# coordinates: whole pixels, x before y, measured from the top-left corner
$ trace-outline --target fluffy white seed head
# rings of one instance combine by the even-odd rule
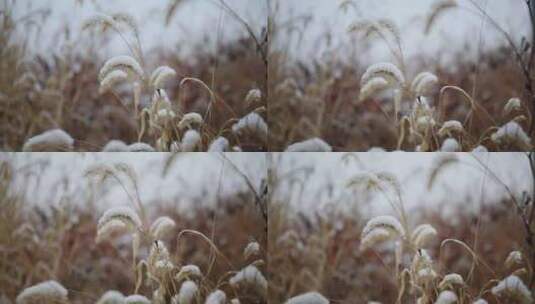
[[[369,220],[363,229],[361,236],[361,249],[365,249],[370,247],[378,243],[382,242],[399,237],[403,237],[405,234],[404,230],[402,226],[398,220],[392,216],[382,215]]]
[[[452,138],[447,138],[442,144],[441,148],[440,149],[441,152],[460,152],[462,149],[460,145],[456,139]]]
[[[112,220],[116,220],[120,221],[125,224],[125,225],[128,230],[133,232],[141,229],[142,225],[141,220],[137,214],[132,208],[126,207],[121,206],[119,207],[113,207],[109,209],[103,214],[99,220],[97,225],[98,231],[104,229],[107,224]]]
[[[114,234],[122,234],[128,232],[128,226],[122,220],[118,219],[111,219],[99,228],[97,232],[96,243],[99,243],[103,241],[107,240]]]
[[[103,147],[102,152],[128,152],[129,150],[128,145],[126,145],[123,141],[119,140],[111,140]]]
[[[105,78],[100,82],[99,93],[101,94],[105,93],[110,90],[115,86],[120,83],[126,81],[128,78],[128,74],[121,70],[114,70],[107,74]]]
[[[137,295],[131,295],[125,298],[125,304],[151,304],[150,300],[145,297],[146,296],[139,295],[135,294]]]
[[[163,241],[158,240],[154,242],[153,242],[150,250],[148,259],[147,260],[149,265],[155,265],[159,261],[169,261],[170,259],[170,255],[168,250]]]
[[[176,114],[172,110],[167,108],[163,108],[163,109],[158,110],[156,114],[155,121],[157,125],[164,126],[167,124],[172,122],[176,116]]]
[[[257,242],[253,242],[255,241],[251,242],[245,247],[244,251],[243,255],[244,254],[245,259],[248,259],[249,257],[258,255],[260,252],[260,244]]]
[[[60,129],[53,129],[32,137],[26,141],[23,147],[23,152],[52,152],[71,151],[73,148],[74,140],[69,134],[64,131]]]
[[[194,128],[201,126],[203,123],[203,119],[201,115],[197,113],[193,112],[184,115],[178,125],[179,130],[183,130],[187,128],[191,129]]]
[[[482,299],[477,299],[477,300],[472,303],[475,304],[488,304],[488,302],[486,300]]]
[[[432,129],[436,124],[436,123],[433,117],[429,115],[424,115],[426,116],[421,116],[416,119],[416,128],[417,132],[422,133],[426,133],[427,131]]]
[[[103,294],[101,298],[98,300],[97,304],[124,304],[125,302],[125,298],[123,294],[119,292],[114,290],[110,290]]]
[[[460,275],[456,273],[452,273],[444,276],[443,280],[439,283],[439,288],[442,289],[452,288],[457,286],[461,286],[464,285],[464,281],[461,275]]]
[[[464,129],[462,124],[458,121],[454,120],[452,120],[444,122],[442,126],[438,132],[438,135],[442,137],[451,134],[459,134],[463,133]]]
[[[229,141],[224,137],[220,136],[218,137],[210,143],[208,150],[208,152],[224,152],[228,150],[229,148]]]
[[[183,136],[182,140],[180,144],[180,150],[183,152],[195,152],[201,143],[201,136],[198,131],[191,129],[186,132]]]
[[[436,272],[430,267],[426,267],[421,269],[416,273],[416,280],[418,284],[423,285],[421,284],[426,284],[431,282],[434,281],[437,276]]]
[[[134,143],[128,146],[128,152],[155,152],[155,149],[151,146],[148,144],[141,142],[136,142],[138,143]]]
[[[531,147],[531,140],[518,123],[514,121],[511,121],[498,129],[495,133],[491,135],[492,141],[499,145],[507,145],[509,144],[520,147],[527,150]]]
[[[518,98],[511,98],[506,104],[504,107],[504,114],[507,115],[513,112],[513,111],[517,111],[521,110],[521,100]]]
[[[233,287],[244,286],[249,286],[253,288],[261,295],[265,296],[267,294],[268,282],[260,271],[254,265],[249,265],[240,271],[230,278],[229,282]]]
[[[68,291],[59,283],[55,281],[49,280],[38,284],[25,289],[17,296],[16,301],[17,304],[28,304],[51,303],[66,303],[67,301]]]
[[[403,86],[405,82],[405,79],[401,71],[398,67],[391,63],[378,63],[369,67],[364,74],[361,79],[361,86],[365,86],[370,80],[376,77],[381,77],[388,81],[392,85]]]
[[[175,279],[176,281],[180,281],[186,278],[191,280],[194,279],[201,279],[202,277],[202,273],[199,267],[195,265],[186,265],[181,267],[180,271],[176,274]]]
[[[320,138],[314,138],[303,141],[295,143],[288,146],[285,151],[288,152],[332,152],[332,147]]]
[[[510,268],[516,265],[521,265],[523,262],[523,257],[521,252],[519,251],[513,251],[511,252],[510,252],[505,262],[506,267]]]
[[[457,303],[458,299],[457,295],[453,292],[448,290],[444,291],[442,291],[435,302],[435,304],[453,304]]]
[[[160,217],[154,221],[150,228],[150,234],[156,239],[161,239],[173,230],[176,226],[176,224],[174,220],[169,217],[165,216],[161,216],[163,217]]]
[[[188,280],[183,283],[182,284],[179,291],[179,294],[174,297],[172,301],[172,304],[191,304],[195,303],[195,298],[198,292],[198,287],[196,283],[192,281]]]
[[[260,102],[262,97],[262,92],[258,89],[251,89],[246,96],[245,101],[246,104],[249,105]]]
[[[225,304],[226,300],[226,294],[222,291],[218,289],[211,293],[210,293],[206,299],[205,304]]]
[[[151,85],[156,89],[163,89],[165,86],[166,82],[175,78],[177,74],[175,70],[167,66],[160,66],[152,73],[150,81]]]
[[[415,77],[411,85],[411,89],[413,93],[417,96],[428,96],[432,95],[438,84],[438,77],[430,72],[422,72]]]
[[[500,298],[505,297],[519,301],[521,303],[533,303],[533,298],[531,292],[522,281],[520,278],[515,275],[511,275],[500,282],[490,290],[496,296]]]
[[[231,300],[231,304],[240,304],[240,303],[239,299],[235,298]]]
[[[359,97],[359,100],[362,101],[368,98],[377,94],[382,91],[387,90],[390,86],[388,81],[382,77],[375,77],[366,82],[366,83],[361,89]]]
[[[424,224],[416,227],[412,233],[411,238],[412,243],[418,248],[425,248],[430,245],[431,242],[436,238],[437,234],[437,232],[435,228],[428,224]]]
[[[285,304],[329,304],[329,300],[327,300],[324,296],[317,292],[309,292],[291,298],[286,301]]]
[[[107,61],[101,69],[99,75],[98,79],[102,82],[111,72],[115,70],[119,70],[123,71],[127,73],[132,73],[136,75],[141,78],[143,78],[143,70],[140,65],[133,57],[125,55],[117,56],[112,58]]]
[[[268,133],[268,127],[263,118],[259,114],[255,112],[251,112],[241,119],[231,127],[234,134],[238,135],[247,134],[251,134],[263,139],[267,139]]]

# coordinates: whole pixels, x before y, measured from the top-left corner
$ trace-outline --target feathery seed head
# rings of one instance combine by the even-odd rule
[[[361,86],[363,87],[372,79],[376,77],[381,77],[389,82],[393,86],[403,86],[405,82],[405,79],[402,72],[398,67],[391,63],[378,63],[369,67],[363,75],[361,79]]]
[[[159,66],[152,74],[150,80],[151,85],[156,89],[163,89],[165,86],[166,82],[176,77],[177,74],[175,70],[167,66]]]
[[[112,58],[107,61],[101,69],[98,78],[101,83],[112,71],[119,69],[127,73],[132,73],[142,79],[144,74],[143,70],[140,65],[133,57],[125,55],[117,56]]]
[[[156,239],[161,239],[167,234],[173,230],[176,226],[176,224],[174,220],[169,217],[165,216],[161,216],[163,217],[160,217],[154,221],[150,228],[150,234]]]
[[[455,133],[459,134],[463,133],[464,129],[462,124],[458,121],[454,120],[452,120],[444,122],[438,133],[439,136],[443,137],[447,135]]]
[[[205,304],[225,304],[226,300],[226,294],[222,291],[218,289],[209,294],[206,299]]]
[[[507,298],[511,300],[515,300],[521,303],[533,303],[533,298],[531,292],[522,281],[520,278],[515,275],[511,275],[500,282],[490,290],[496,296],[500,298]]]
[[[220,136],[218,137],[210,143],[208,150],[208,152],[224,152],[228,150],[229,148],[229,141],[224,137]]]
[[[295,143],[288,146],[285,151],[288,152],[332,152],[332,147],[320,138],[314,138],[303,141]]]
[[[22,150],[25,152],[47,152],[70,151],[73,149],[74,140],[69,134],[64,131],[60,129],[52,129],[54,130],[49,130],[33,137],[27,140],[24,145]]]
[[[113,290],[109,290],[101,296],[102,297],[98,300],[97,304],[124,304],[125,302],[125,298],[123,294],[117,291]]]
[[[25,289],[17,296],[16,301],[17,304],[29,304],[52,303],[66,303],[67,301],[68,292],[61,284],[55,281],[49,280],[38,284]]]
[[[197,113],[193,112],[184,115],[178,125],[178,128],[181,130],[188,128],[190,129],[200,127],[203,123],[203,119],[201,115]]]
[[[308,292],[291,298],[286,301],[285,304],[329,304],[329,302],[324,296],[317,292]]]

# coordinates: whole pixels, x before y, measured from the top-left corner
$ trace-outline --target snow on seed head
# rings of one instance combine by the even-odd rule
[[[176,226],[176,224],[174,220],[169,217],[165,216],[161,216],[163,217],[160,217],[154,221],[150,228],[150,234],[156,239],[161,239],[167,234],[173,230]]]
[[[138,143],[134,143],[128,146],[128,151],[131,152],[154,152],[155,150],[153,147],[145,143],[141,142],[136,142]]]
[[[268,132],[268,127],[263,118],[259,114],[255,112],[251,112],[241,119],[231,127],[234,134],[241,135],[246,133],[250,134],[254,134],[260,138],[267,138]]]
[[[359,97],[359,100],[362,101],[381,92],[389,88],[389,84],[387,80],[382,77],[375,77],[366,82],[366,83],[361,89]]]
[[[498,129],[495,133],[490,136],[493,142],[500,145],[504,145],[511,144],[519,146],[526,149],[531,146],[531,140],[518,123],[514,121],[511,121],[506,124]]]
[[[511,252],[510,252],[505,262],[506,267],[510,268],[516,265],[520,265],[523,263],[523,259],[522,254],[520,251],[513,251]]]
[[[249,91],[245,99],[246,106],[247,105],[251,105],[251,104],[260,102],[262,97],[262,92],[258,89],[253,89]]]
[[[451,291],[447,290],[446,291],[442,291],[435,302],[435,304],[452,304],[457,303],[458,299],[457,295]]]
[[[119,292],[114,290],[110,290],[103,294],[101,298],[98,300],[96,304],[124,304],[125,302],[125,298],[123,294]]]
[[[197,113],[193,112],[184,115],[178,125],[179,130],[183,130],[187,128],[195,128],[203,124],[203,119],[201,115]]]
[[[118,69],[123,71],[132,73],[136,75],[141,78],[143,78],[143,71],[140,65],[133,57],[125,55],[117,56],[112,58],[107,61],[101,69],[99,75],[98,79],[102,82],[111,72]]]
[[[245,247],[244,251],[244,255],[245,259],[248,259],[249,257],[258,255],[260,251],[260,246],[258,242],[253,242],[255,241],[251,242]]]
[[[224,152],[228,150],[229,148],[229,141],[224,137],[220,136],[210,143],[208,150],[208,152]]]
[[[495,296],[500,297],[508,297],[517,300],[522,303],[532,303],[533,299],[532,294],[520,278],[515,275],[511,275],[500,282],[496,286],[491,289],[491,291]]]
[[[202,278],[202,273],[199,267],[195,265],[184,265],[186,266],[182,266],[180,270],[175,277],[176,281],[180,281],[185,278],[192,279],[198,279]]]
[[[103,147],[102,152],[128,152],[128,145],[126,145],[123,141],[119,140],[111,140]]]
[[[515,111],[521,110],[521,100],[518,98],[511,98],[506,104],[504,107],[504,114],[507,115]]]
[[[405,81],[403,74],[398,67],[391,63],[378,63],[369,67],[364,74],[361,79],[361,86],[363,87],[372,79],[376,77],[381,77],[388,81],[391,85],[402,86],[404,85]]]
[[[174,296],[172,300],[172,304],[190,304],[194,303],[195,298],[197,293],[198,293],[198,287],[196,283],[192,281],[189,280],[182,283],[178,295]]]
[[[121,206],[122,207],[113,207],[109,209],[103,214],[99,220],[97,225],[98,231],[105,228],[106,224],[113,220],[118,220],[124,223],[129,230],[133,232],[133,231],[140,230],[142,226],[141,220],[135,211],[129,207],[125,207]]]
[[[62,285],[55,281],[49,280],[38,284],[25,289],[17,296],[16,301],[17,304],[27,304],[50,303],[66,303],[67,301],[68,292]]]
[[[412,243],[418,248],[424,248],[428,246],[431,241],[433,241],[437,234],[437,231],[431,225],[427,224],[417,226],[412,233],[411,238]]]
[[[285,304],[329,304],[329,302],[324,296],[317,292],[309,292],[291,298],[286,301]]]
[[[131,295],[125,298],[125,304],[151,304],[150,300],[148,300],[145,296],[139,295],[135,294],[137,295]]]
[[[205,304],[225,304],[226,300],[226,294],[222,291],[218,289],[208,295],[206,299]]]
[[[378,243],[381,242],[399,237],[403,237],[405,234],[404,230],[402,226],[397,219],[392,216],[383,215],[374,218],[368,221],[362,231],[361,238],[361,249],[365,249]]]
[[[295,143],[288,146],[285,151],[288,152],[330,152],[332,151],[332,147],[320,138],[313,138],[304,141]]]
[[[121,70],[114,70],[107,74],[100,82],[99,93],[101,94],[105,93],[110,90],[116,85],[125,81],[128,79],[128,74]]]
[[[163,89],[165,86],[166,82],[176,77],[177,74],[175,70],[167,66],[160,66],[152,73],[150,81],[151,85],[156,89]]]
[[[158,112],[156,114],[155,121],[157,125],[163,126],[173,121],[173,120],[176,116],[176,114],[170,109],[165,108],[158,110]]]
[[[163,242],[159,240],[155,241],[154,241],[152,245],[149,253],[148,262],[150,265],[154,265],[159,261],[166,261],[170,260],[170,256],[169,252],[167,248]]]
[[[60,129],[54,129],[32,137],[26,141],[23,147],[23,152],[48,152],[69,151],[73,149],[74,140],[69,134],[64,131]]]
[[[430,96],[433,92],[438,84],[438,77],[430,72],[422,72],[415,77],[411,85],[411,89],[413,93],[417,96]]]
[[[253,265],[249,265],[240,271],[230,278],[229,282],[233,287],[244,286],[249,286],[255,289],[258,293],[262,295],[266,295],[267,291],[268,285],[267,281],[260,271]]]
[[[441,148],[440,149],[441,152],[457,152],[461,151],[462,148],[461,147],[457,140],[453,138],[447,138],[442,144]]]
[[[196,151],[201,142],[201,136],[198,131],[194,130],[188,130],[183,136],[183,137],[180,144],[180,151],[185,152],[192,152]]]
[[[439,287],[440,289],[444,289],[451,288],[456,286],[460,286],[464,285],[464,281],[461,275],[460,275],[456,273],[452,273],[444,276],[443,280],[439,283]]]
[[[128,232],[128,226],[122,220],[118,219],[111,219],[100,227],[97,232],[96,243],[99,243],[105,240],[109,239],[112,234],[119,234]]]
[[[458,121],[455,120],[452,120],[444,122],[442,126],[438,132],[438,135],[442,137],[447,135],[450,134],[456,133],[461,134],[464,130],[463,125]]]

